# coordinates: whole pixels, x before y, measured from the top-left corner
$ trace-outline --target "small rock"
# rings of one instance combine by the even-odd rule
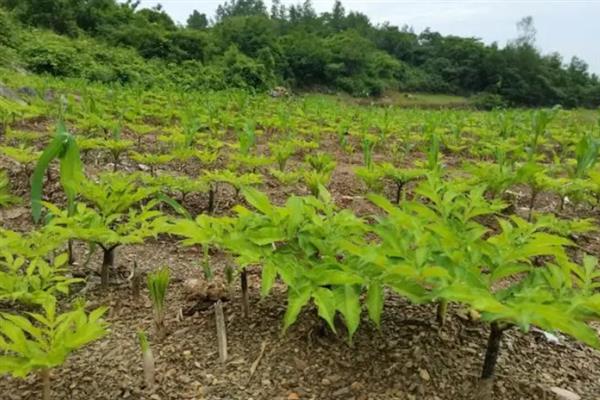
[[[18,218],[27,213],[27,209],[23,207],[13,207],[13,208],[6,210],[5,211],[0,213],[3,217],[3,218],[10,219],[10,220]]]
[[[206,380],[209,385],[212,385],[216,380],[214,375],[210,374],[206,374],[205,377]]]
[[[274,88],[270,91],[270,96],[276,98],[285,97],[289,96],[289,94],[288,90],[284,87],[279,86]]]
[[[360,391],[363,387],[364,385],[362,383],[358,382],[353,382],[350,387],[352,391]]]
[[[2,97],[19,103],[24,105],[25,104],[20,98],[18,94],[10,88],[5,86],[0,85],[0,97]]]
[[[420,378],[424,381],[430,381],[431,378],[430,375],[426,369],[419,369],[419,374]]]
[[[308,368],[308,364],[303,360],[297,357],[294,357],[293,360],[297,368],[298,369],[302,371],[306,370]]]
[[[287,399],[290,400],[299,400],[300,398],[298,394],[293,392],[292,392],[288,394]]]
[[[17,93],[30,97],[34,97],[37,96],[37,91],[34,89],[30,87],[22,87],[17,90]]]
[[[323,386],[327,386],[331,385],[331,381],[329,379],[325,378],[323,378],[321,382],[321,383]]]
[[[344,396],[348,394],[350,394],[351,390],[349,386],[348,388],[347,386],[339,389],[332,393],[333,396],[336,397]]]
[[[565,389],[557,387],[553,387],[549,389],[557,395],[557,399],[564,400],[580,400],[581,398],[580,396],[575,393]]]

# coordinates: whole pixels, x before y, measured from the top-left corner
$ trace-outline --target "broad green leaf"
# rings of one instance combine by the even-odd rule
[[[333,332],[336,332],[334,320],[336,311],[336,306],[334,294],[331,290],[324,288],[317,288],[312,295],[316,306],[318,310],[318,315],[326,321]]]
[[[383,309],[384,303],[384,291],[382,285],[376,282],[372,282],[368,288],[367,297],[366,301],[368,313],[371,320],[380,328],[381,317]]]
[[[252,187],[245,187],[240,190],[248,203],[261,212],[266,215],[270,215],[273,211],[273,207],[270,202],[268,198],[265,194],[261,192],[257,189]]]
[[[295,288],[291,287],[288,290],[288,302],[286,312],[284,318],[283,334],[285,333],[290,326],[296,321],[299,314],[301,310],[309,301],[311,297],[312,292],[312,288],[306,285],[299,288]]]
[[[360,323],[360,316],[361,312],[360,297],[359,291],[357,287],[353,285],[346,285],[336,288],[335,294],[337,307],[344,318],[346,326],[348,330],[349,340],[352,341],[352,338]]]
[[[61,127],[60,123],[55,136],[55,137],[45,149],[39,159],[32,175],[31,182],[31,205],[34,222],[38,222],[41,216],[41,205],[44,175],[52,160],[56,158],[63,152],[66,141],[66,136],[65,131]]]
[[[277,268],[275,263],[267,261],[262,267],[261,288],[261,296],[266,296],[269,294],[274,283],[277,275]]]

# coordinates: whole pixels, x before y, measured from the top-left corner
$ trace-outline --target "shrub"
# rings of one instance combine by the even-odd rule
[[[7,13],[0,9],[0,46],[14,47],[17,41],[16,30],[13,22],[10,18]]]
[[[500,95],[494,93],[484,92],[475,95],[470,98],[470,104],[478,109],[485,110],[489,110],[506,107],[508,105],[506,100]]]
[[[81,59],[81,55],[68,39],[49,33],[35,32],[25,40],[24,48],[21,53],[26,68],[35,73],[67,77],[79,76],[82,72]]]
[[[225,53],[222,60],[222,66],[224,70],[224,77],[229,87],[264,90],[269,87],[271,82],[269,74],[264,65],[259,63],[242,53],[235,47],[231,46]]]

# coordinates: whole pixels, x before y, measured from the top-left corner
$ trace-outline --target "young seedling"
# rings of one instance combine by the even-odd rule
[[[362,139],[361,143],[362,145],[364,166],[369,169],[373,166],[373,154],[375,147],[377,144],[377,137],[373,135],[369,134],[365,134]]]
[[[24,378],[32,372],[37,373],[42,381],[42,399],[47,400],[51,399],[51,389],[50,382],[52,369],[63,364],[72,352],[102,337],[107,334],[107,325],[101,318],[107,308],[99,308],[88,314],[84,310],[83,305],[78,305],[74,310],[61,314],[57,314],[55,298],[43,304],[44,314],[30,313],[31,318],[36,322],[22,316],[5,313],[0,313],[0,374],[8,373],[18,378]]]
[[[219,299],[215,304],[215,316],[217,337],[218,345],[218,349],[220,362],[224,364],[227,360],[228,354],[227,349],[227,345],[226,328],[225,321],[222,303]]]
[[[147,284],[149,292],[149,296],[151,300],[154,314],[154,319],[155,333],[158,341],[160,341],[164,339],[166,335],[165,316],[166,312],[166,301],[167,291],[170,280],[170,273],[168,267],[164,267],[159,270],[148,275],[147,280]]]
[[[83,165],[81,161],[79,149],[74,137],[67,130],[62,120],[58,122],[55,136],[48,146],[43,151],[35,167],[31,180],[31,210],[34,222],[38,223],[41,217],[42,205],[42,197],[44,173],[50,171],[50,163],[55,159],[60,159],[60,182],[67,199],[67,215],[70,216],[75,212],[75,201],[80,185],[84,178]],[[73,263],[72,243],[69,240],[69,264]]]
[[[134,261],[133,268],[130,279],[131,280],[131,284],[132,294],[133,298],[137,300],[140,296],[141,284],[141,275],[138,266],[137,261]]]
[[[19,197],[15,196],[10,193],[10,188],[8,176],[6,172],[0,169],[0,208],[2,208],[17,204],[22,200]]]
[[[35,161],[37,161],[40,156],[41,152],[36,151],[34,147],[25,147],[21,145],[20,147],[0,146],[0,154],[3,154],[14,162],[18,165],[23,169],[23,175],[22,180],[28,181],[30,176],[30,172]]]
[[[145,331],[138,331],[138,337],[139,341],[142,352],[142,358],[144,377],[144,381],[146,388],[152,388],[155,383],[155,362],[152,350],[151,350]]]

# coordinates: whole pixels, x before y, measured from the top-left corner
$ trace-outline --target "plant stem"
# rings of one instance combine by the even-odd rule
[[[437,310],[437,316],[436,314],[438,324],[440,328],[444,327],[446,320],[448,302],[444,299],[440,299],[438,303]]]
[[[166,328],[164,320],[165,319],[164,310],[163,312],[162,310],[155,313],[155,319],[154,317],[155,326],[155,330],[156,338],[158,342],[162,342],[166,336]]]
[[[400,204],[401,199],[402,195],[402,191],[404,186],[404,182],[397,182],[396,201],[397,204]]]
[[[562,196],[560,198],[559,211],[563,212],[562,211],[564,210],[565,200],[565,196],[560,195]]]
[[[73,250],[73,241],[74,240],[70,239],[68,241],[68,263],[69,265],[73,265],[75,261]]]
[[[215,304],[215,316],[216,326],[218,345],[219,358],[221,363],[226,363],[228,355],[227,348],[226,328],[225,321],[222,303],[219,299]]]
[[[45,400],[50,400],[51,396],[50,377],[50,370],[47,368],[45,368],[40,371],[40,375],[42,380],[42,399]]]
[[[538,194],[538,191],[534,188],[532,188],[531,192],[531,196],[529,205],[529,209],[528,222],[531,222],[536,198]]]
[[[115,251],[116,246],[108,248],[101,247],[103,248],[103,261],[101,269],[101,284],[104,289],[108,288],[109,282],[109,278],[110,270],[114,264],[114,258],[115,254],[114,249]]]
[[[247,271],[244,269],[241,273],[240,279],[241,277],[242,299],[242,306],[243,314],[245,318],[248,318],[249,314],[248,288]]]
[[[141,277],[137,263],[137,261],[134,261],[133,271],[132,282],[132,294],[135,300],[138,300],[140,296],[141,278]]]
[[[119,164],[120,153],[115,153],[117,154],[113,154],[113,172],[115,172],[115,174],[118,170]]]
[[[501,342],[504,331],[507,329],[502,327],[497,323],[495,322],[491,324],[491,329],[489,337],[481,376],[481,380],[493,380],[495,369],[499,355]]]
[[[211,185],[211,187],[209,191],[208,207],[208,211],[211,215],[213,213],[215,206],[215,199],[216,185]]]

